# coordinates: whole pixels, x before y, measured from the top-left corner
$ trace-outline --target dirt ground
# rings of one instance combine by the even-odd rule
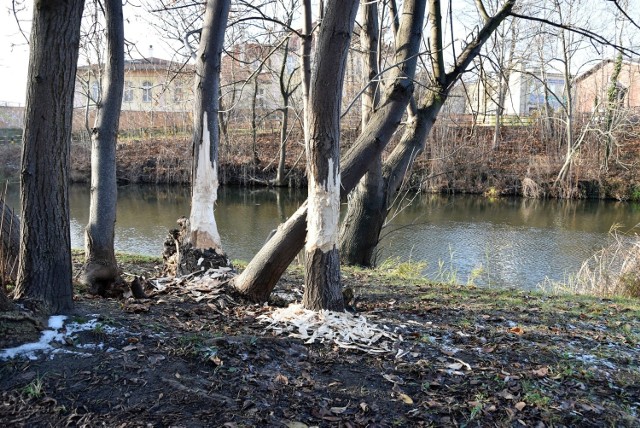
[[[474,426],[483,427],[640,426],[640,301],[616,300],[434,284],[398,269],[368,271],[345,268],[342,282],[353,290],[354,320],[362,316],[388,333],[379,345],[387,351],[375,353],[349,348],[345,342],[327,340],[313,343],[265,328],[258,318],[271,313],[301,294],[302,270],[294,266],[278,284],[278,297],[269,305],[249,305],[224,294],[212,294],[204,290],[187,292],[178,285],[161,291],[147,290],[151,298],[137,301],[94,298],[78,291],[75,310],[65,322],[63,343],[54,344],[54,350],[35,359],[17,358],[0,361],[0,420],[3,426],[146,426],[202,427],[283,426],[295,428],[309,426]],[[125,266],[124,272],[154,274],[152,263]],[[72,323],[90,325],[91,329],[73,333]]]

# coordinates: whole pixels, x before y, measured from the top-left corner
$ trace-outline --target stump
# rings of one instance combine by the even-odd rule
[[[189,241],[189,234],[190,232],[189,221],[186,217],[182,217],[177,220],[179,227],[176,229],[171,229],[164,243],[163,258],[163,274],[167,276],[182,276],[192,274],[205,273],[210,269],[218,269],[222,267],[228,267],[233,269],[231,262],[225,253],[220,248],[212,248],[204,249],[194,248]]]

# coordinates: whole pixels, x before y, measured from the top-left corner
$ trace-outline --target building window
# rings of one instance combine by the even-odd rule
[[[151,102],[152,100],[152,83],[149,81],[144,81],[142,85],[142,101],[145,102]]]
[[[130,81],[125,81],[123,99],[124,102],[132,102],[133,100],[133,91],[132,82]]]
[[[176,103],[182,102],[184,98],[184,92],[182,86],[176,86],[174,90],[174,94],[173,101]]]
[[[97,103],[99,101],[100,95],[100,85],[98,81],[94,81],[91,85],[91,89],[90,94],[91,100]]]

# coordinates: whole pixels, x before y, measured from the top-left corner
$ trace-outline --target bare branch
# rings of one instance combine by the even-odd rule
[[[626,56],[630,57],[634,55],[638,56],[640,53],[632,49],[624,47],[608,40],[604,37],[594,32],[584,28],[562,24],[543,18],[518,14],[514,12],[510,12],[510,16],[521,19],[543,23],[550,26],[576,33],[588,38],[593,41],[603,45],[612,47]]]

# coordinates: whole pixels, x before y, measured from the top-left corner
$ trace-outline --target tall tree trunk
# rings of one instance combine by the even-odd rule
[[[104,4],[107,29],[107,49],[102,99],[98,105],[96,125],[92,130],[91,175],[91,191],[89,220],[85,230],[85,262],[82,279],[95,294],[102,294],[105,287],[114,282],[119,275],[115,255],[114,243],[117,197],[116,164],[116,152],[117,138],[124,85],[124,25],[121,0],[105,0]]]
[[[1,256],[0,260],[1,266],[2,281],[8,280],[14,282],[17,280],[19,253],[20,249],[20,220],[11,208],[6,204],[4,200],[0,198],[0,219],[1,225],[0,232],[1,236],[0,245]]]
[[[24,128],[21,179],[21,247],[16,296],[29,300],[46,312],[57,312],[72,308],[73,300],[68,193],[68,179],[74,88],[77,64],[81,21],[84,0],[37,2],[34,7],[30,45],[30,56]]]
[[[384,220],[385,215],[374,214],[375,211],[383,206],[383,199],[382,158],[380,153],[374,160],[369,169],[356,188],[355,193],[367,196],[363,200],[354,199],[350,194],[346,217],[342,224],[339,236],[341,260],[346,264],[369,265],[374,258],[374,251],[378,241],[378,236],[369,232],[370,228],[379,229],[383,226],[369,223],[381,218]],[[362,95],[361,115],[362,119],[362,129],[364,129],[379,101],[378,83],[372,81],[378,75],[378,50],[379,46],[378,13],[376,1],[361,5],[359,18],[361,23],[360,42],[363,53],[363,73],[368,77],[369,83]],[[353,220],[362,217],[366,217],[367,226],[360,228],[354,228]],[[392,2],[392,14],[396,19],[395,2]]]
[[[288,124],[289,108],[288,97],[284,97],[284,104],[282,110],[282,120],[280,132],[280,145],[278,166],[277,171],[275,183],[276,183],[276,186],[285,186],[285,176],[286,148],[288,136]]]
[[[366,266],[374,266],[374,251],[379,239],[380,233],[390,207],[398,190],[416,158],[424,149],[427,137],[454,83],[464,71],[469,63],[478,55],[480,48],[490,33],[504,20],[510,7],[501,11],[496,17],[485,22],[485,26],[470,46],[477,46],[473,50],[465,49],[456,61],[456,65],[449,73],[445,73],[442,34],[440,2],[431,0],[429,13],[431,33],[429,41],[433,71],[433,80],[416,113],[409,114],[409,119],[401,140],[383,164],[379,185],[372,180],[361,183],[350,196],[349,207],[341,233],[341,244],[342,258],[345,263]]]
[[[368,82],[367,86],[362,95],[361,114],[362,125],[361,128],[364,129],[372,113],[377,106],[379,99],[378,82],[373,81],[378,74],[378,44],[379,40],[378,11],[377,2],[368,2],[361,5],[360,12],[361,29],[360,36],[360,44],[363,51],[363,73],[367,76]]]
[[[298,86],[291,87],[293,74],[288,73],[287,66],[289,51],[289,44],[290,38],[287,38],[284,47],[279,74],[279,86],[283,104],[282,111],[282,119],[280,133],[280,145],[278,167],[275,182],[275,186],[285,186],[285,172],[288,134],[289,102],[291,96]],[[291,25],[291,17],[287,23]],[[310,83],[306,82],[306,86]]]
[[[340,281],[340,265],[337,243],[340,212],[340,169],[339,164],[340,118],[342,91],[348,51],[358,5],[358,0],[333,0],[327,4],[324,19],[321,27],[315,60],[315,68],[311,78],[311,89],[307,115],[308,130],[306,139],[308,182],[308,200],[307,233],[305,252],[305,290],[303,298],[304,308],[316,310],[324,309],[340,311],[345,310]]]
[[[554,183],[556,186],[560,184],[564,185],[561,195],[566,197],[570,195],[571,190],[570,179],[570,173],[574,158],[577,148],[574,143],[573,124],[574,124],[572,91],[571,60],[569,53],[569,47],[565,32],[565,30],[561,30],[560,35],[563,59],[563,73],[565,81],[564,93],[565,101],[564,105],[565,119],[565,135],[567,148],[565,157],[565,161],[558,174]]]
[[[258,71],[254,78],[253,87],[253,96],[251,106],[251,118],[252,140],[252,147],[253,165],[256,166],[259,164],[259,159],[257,147],[257,111],[258,85],[258,77],[260,72]]]
[[[367,170],[372,160],[382,152],[399,124],[413,91],[412,79],[415,74],[417,55],[422,37],[423,18],[426,0],[406,0],[403,6],[403,17],[399,32],[394,63],[399,65],[391,72],[389,80],[391,83],[386,90],[378,109],[373,113],[366,127],[353,145],[343,156],[341,160],[342,169],[340,181],[341,196],[348,194],[354,187]],[[305,202],[284,224],[280,225],[276,233],[252,260],[242,274],[234,279],[234,285],[249,298],[258,301],[266,300],[284,271],[304,245],[307,206]]]
[[[603,164],[604,171],[608,171],[609,161],[615,142],[612,134],[614,125],[614,115],[620,109],[619,96],[620,92],[619,83],[619,78],[622,68],[622,64],[623,60],[622,53],[619,53],[615,59],[607,93],[606,113],[605,124],[606,128],[605,149]]]
[[[217,199],[218,181],[218,164],[219,130],[218,121],[221,56],[230,5],[230,0],[207,0],[201,39],[196,58],[195,99],[194,112],[192,187],[192,196],[190,220],[191,234],[191,242],[194,247],[202,249],[222,247],[214,216],[214,204]]]

